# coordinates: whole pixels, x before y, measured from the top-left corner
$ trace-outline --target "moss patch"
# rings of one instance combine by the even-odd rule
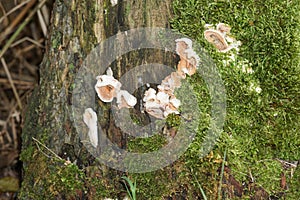
[[[227,94],[227,113],[224,131],[214,152],[220,154],[228,147],[228,165],[232,168],[232,173],[238,181],[248,183],[252,178],[255,184],[261,186],[270,194],[277,195],[283,190],[280,185],[282,166],[273,158],[278,158],[286,160],[300,160],[299,148],[300,142],[299,132],[300,128],[299,117],[300,98],[299,94],[300,86],[299,80],[300,76],[299,64],[300,59],[299,54],[299,19],[299,3],[283,0],[276,0],[268,1],[268,5],[258,1],[203,1],[185,0],[183,1],[174,1],[173,7],[175,15],[172,23],[172,27],[195,40],[199,44],[205,48],[216,64],[224,82]],[[205,39],[203,33],[205,24],[216,24],[221,22],[228,24],[232,27],[231,34],[243,43],[238,54],[234,50],[225,54],[220,53],[209,43]],[[190,158],[185,161],[192,164],[192,168],[197,171],[204,169],[194,161],[193,155],[187,152]],[[299,187],[299,182],[295,181],[295,177],[287,176],[294,188]],[[295,190],[284,191],[292,196],[300,193]],[[193,143],[190,148],[194,148],[198,145]],[[206,188],[207,194],[213,188]],[[234,61],[229,56],[235,56]],[[250,194],[243,197],[248,199]],[[196,80],[193,85],[198,85]],[[253,74],[248,72],[253,70]]]
[[[22,189],[19,195],[19,199],[58,199],[56,198],[71,199],[80,196],[82,191],[84,193],[84,173],[75,165],[59,159],[45,156],[41,151],[36,149],[36,147],[32,147],[25,150],[21,157],[29,158],[33,159],[30,165],[24,167],[24,173],[26,174],[24,182],[27,184],[23,185]],[[35,187],[35,192],[28,192],[32,191],[31,187]],[[47,153],[46,151],[43,153]]]

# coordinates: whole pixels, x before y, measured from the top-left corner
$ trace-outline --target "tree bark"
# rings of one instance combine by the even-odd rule
[[[22,187],[19,195],[19,199],[100,199],[110,195],[120,198],[124,195],[120,181],[120,176],[124,173],[109,168],[96,162],[95,158],[90,154],[82,143],[70,115],[71,111],[73,91],[76,74],[80,69],[85,58],[98,43],[120,32],[139,27],[161,27],[168,28],[171,15],[171,0],[163,0],[120,1],[114,7],[108,0],[73,0],[69,1],[57,0],[54,6],[45,55],[40,67],[40,83],[32,95],[31,102],[27,109],[22,137],[23,142],[21,158],[24,168]],[[121,58],[116,59],[112,66],[116,78],[120,78],[124,73],[136,66],[159,60],[163,63],[172,62],[172,56],[164,53],[145,50],[142,55],[137,52],[131,52]],[[109,109],[105,109],[100,122],[102,128],[111,140],[122,148],[126,148],[127,140],[122,131],[111,122],[111,115]],[[143,122],[147,123],[147,117],[139,116]],[[99,102],[99,106],[105,108],[106,104]],[[107,193],[98,191],[108,191]]]

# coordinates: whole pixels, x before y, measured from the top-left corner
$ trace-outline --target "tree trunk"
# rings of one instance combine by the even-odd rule
[[[105,197],[124,198],[124,187],[120,182],[120,177],[124,172],[110,169],[103,164],[99,164],[83,144],[78,130],[74,124],[72,113],[72,102],[76,79],[76,75],[80,70],[87,57],[97,44],[120,32],[140,27],[169,27],[169,19],[171,15],[170,0],[163,0],[120,1],[114,7],[108,0],[74,0],[68,1],[56,0],[54,7],[45,56],[40,66],[40,84],[33,94],[31,102],[27,109],[27,115],[25,119],[25,125],[22,136],[23,142],[21,157],[24,168],[22,187],[19,195],[19,199],[100,199]],[[158,51],[144,50],[142,54],[136,51],[130,52],[114,61],[111,66],[115,76],[118,80],[123,74],[136,66],[159,61],[165,64],[172,62],[172,55]],[[112,121],[112,117],[109,107],[97,99],[97,105],[103,112],[99,120],[102,129],[111,141],[117,144],[121,148],[127,149],[127,138],[122,132]],[[140,116],[137,111],[136,116],[142,123],[147,124],[148,116],[144,114]],[[136,95],[141,98],[141,91],[135,91]],[[141,109],[138,104],[135,109]],[[96,81],[95,77],[90,77]]]

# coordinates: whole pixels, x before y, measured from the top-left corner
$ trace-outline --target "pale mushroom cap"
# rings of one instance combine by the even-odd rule
[[[120,82],[113,77],[108,75],[100,75],[102,76],[98,76],[96,77],[97,81],[96,86],[99,87],[109,85],[113,86],[115,88],[120,89],[122,85]]]
[[[183,78],[177,71],[175,72],[173,72],[169,75],[162,81],[161,85],[158,85],[157,87],[159,91],[159,92],[163,92],[171,96],[173,95],[175,89],[180,87],[181,85],[181,81]]]
[[[217,49],[221,51],[222,50],[224,50],[228,48],[228,45],[222,33],[216,30],[206,30],[205,32],[204,30],[204,35],[206,40],[214,45]]]
[[[113,77],[113,72],[111,68],[109,66],[106,72],[106,75]]]
[[[195,73],[196,71],[196,69],[199,64],[200,58],[192,48],[192,42],[190,39],[186,38],[182,38],[175,40],[176,42],[176,53],[180,56],[180,60],[177,67],[178,72],[181,73],[183,72],[188,74],[191,75]],[[184,78],[186,77],[182,74],[180,74],[182,78]]]
[[[171,89],[168,83],[163,83],[165,84],[158,85],[157,87],[160,93],[161,92],[167,91],[171,90]]]
[[[145,107],[146,112],[150,115],[157,118],[163,119],[164,117],[164,112],[165,108],[160,102],[156,101],[146,101],[144,105]]]
[[[146,108],[152,108],[157,107],[158,109],[158,107],[162,108],[162,104],[161,106],[160,102],[156,101],[146,101],[144,105]]]
[[[177,67],[178,67],[178,74],[180,74],[183,79],[185,78],[185,74],[191,75],[195,74],[197,69],[197,65],[199,65],[199,60],[197,58],[193,57],[188,58],[186,57],[182,57]]]
[[[119,81],[114,78],[114,77],[106,75],[96,76],[97,82],[95,86],[95,89],[99,98],[104,102],[111,102],[113,99],[117,94],[119,92],[122,85]]]
[[[125,90],[120,90],[117,95],[117,103],[119,108],[124,108],[122,107],[130,108],[134,107],[136,105],[137,101],[137,99],[127,91]]]
[[[168,106],[167,106],[163,114],[164,116],[165,119],[169,114],[175,113],[173,114],[179,114],[179,111],[175,110],[174,110]]]
[[[156,92],[153,88],[149,88],[144,94],[143,102],[144,101],[145,102],[150,101],[154,101],[156,98]]]
[[[183,79],[181,75],[177,72],[172,72],[168,79],[168,83],[171,89],[179,88],[181,85],[181,80]]]
[[[221,32],[222,33],[230,33],[231,27],[228,25],[223,23],[219,23],[218,25],[217,23],[217,27],[216,25],[217,30]]]
[[[157,94],[157,98],[156,96],[157,100],[161,103],[159,104],[165,105],[163,104],[168,104],[169,102],[169,95],[167,93],[163,92],[158,92]]]
[[[181,106],[181,101],[175,97],[174,97],[170,99],[170,103],[176,108],[179,108],[180,104]]]
[[[188,60],[192,59],[191,58],[195,59],[196,63],[194,64],[197,68],[198,64],[199,66],[200,58],[197,54],[193,49],[187,49],[185,52],[187,55]]]
[[[152,98],[144,98],[145,103],[144,104],[146,112],[150,115],[154,117],[162,119],[166,117],[164,117],[165,108],[169,102],[169,95],[163,92],[159,92],[156,94],[155,95],[156,91],[152,88],[149,88],[147,91],[148,95],[147,93],[148,97],[152,96],[150,97]]]
[[[176,39],[175,41],[176,43],[183,42],[187,45],[187,48],[192,48],[192,40],[188,38],[179,38],[181,39]]]
[[[170,114],[174,113],[175,114],[179,114],[179,112],[176,107],[172,106],[174,105],[170,103],[165,107],[164,113],[164,117],[166,117]]]
[[[154,117],[159,119],[163,119],[165,118],[164,113],[164,109],[163,109],[159,107],[149,107],[151,108],[146,108],[146,112],[150,115]]]
[[[188,50],[188,45],[184,42],[182,41],[180,41],[176,43],[176,52],[180,57],[183,56],[184,53],[187,48]]]
[[[98,137],[97,120],[97,114],[91,109],[93,108],[87,108],[84,113],[83,115],[83,119],[84,123],[88,126],[89,130],[88,134],[89,138],[90,141],[92,145],[96,148],[98,144]]]

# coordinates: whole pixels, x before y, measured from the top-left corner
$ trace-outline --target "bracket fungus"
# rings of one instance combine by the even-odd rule
[[[117,94],[117,101],[118,107],[119,109],[124,108],[131,108],[135,106],[137,102],[137,99],[127,91],[125,90],[120,90]]]
[[[234,48],[238,50],[238,46],[240,46],[240,41],[236,41],[236,39],[230,36],[230,32],[231,28],[230,26],[223,23],[220,23],[216,25],[216,30],[212,25],[208,24],[205,27],[205,28],[209,29],[204,31],[204,36],[207,41],[211,43],[221,52],[227,52],[232,49]]]
[[[192,41],[187,38],[180,38],[175,40],[176,44],[176,52],[179,56],[180,60],[177,66],[177,71],[173,72],[162,80],[161,84],[157,86],[158,91],[150,87],[147,91],[145,91],[143,99],[145,110],[148,114],[154,117],[162,119],[166,118],[170,114],[174,113],[179,114],[178,108],[181,104],[180,100],[176,98],[174,93],[176,88],[180,88],[182,79],[186,78],[186,73],[190,76],[196,73],[197,68],[200,62],[200,58],[199,57],[192,47]],[[125,108],[131,108],[135,106],[138,100],[126,90],[121,90],[122,84],[117,80],[113,77],[113,73],[111,68],[107,68],[106,75],[97,76],[97,82],[95,86],[95,89],[99,98],[104,102],[112,102],[115,97],[117,98],[118,109]]]
[[[121,90],[121,88],[122,84],[117,80],[113,77],[113,73],[110,67],[106,70],[106,75],[96,76],[97,82],[95,88],[97,94],[101,101],[106,102],[112,102],[115,97],[117,98],[117,102],[118,106],[119,109],[124,108],[132,108],[137,103],[137,99],[133,96],[127,91],[125,90]]]
[[[89,129],[88,133],[89,139],[92,145],[96,148],[98,145],[98,138],[97,121],[97,116],[95,112],[94,112],[92,108],[87,108],[84,113],[83,115],[83,119],[84,123],[88,126]]]
[[[191,75],[195,74],[197,68],[199,64],[200,58],[192,48],[192,42],[190,39],[186,38],[175,39],[176,45],[176,53],[179,55],[180,59],[180,60],[177,67],[177,71],[180,73],[182,73],[187,74],[191,76]],[[182,76],[185,78],[185,75]]]
[[[146,112],[151,115],[157,118],[163,119],[167,117],[168,115],[172,113],[179,114],[178,107],[179,109],[180,104],[180,100],[176,99],[175,95],[170,96],[169,94],[160,91],[156,93],[156,92],[153,88],[149,88],[145,93],[145,95],[143,99]]]
[[[171,97],[173,94],[175,89],[180,87],[181,85],[181,80],[183,79],[182,75],[177,72],[173,72],[162,81],[161,85],[158,85],[157,87],[159,91],[164,92],[170,95]]]
[[[163,109],[163,104],[157,100],[157,97],[156,92],[153,88],[149,88],[146,92],[145,90],[143,101],[145,102],[144,105],[146,112],[151,115],[157,118],[163,119],[164,117],[163,113],[164,107]]]
[[[99,98],[104,102],[112,102],[113,98],[116,97],[117,97],[117,93],[119,92],[122,85],[119,81],[114,78],[113,75],[111,68],[108,68],[107,72],[106,70],[106,75],[96,76],[97,82],[95,86],[95,89]]]
[[[190,76],[196,73],[197,68],[200,62],[200,58],[199,57],[192,47],[192,41],[187,38],[180,38],[175,40],[176,44],[176,53],[180,56],[180,60],[177,66],[177,71],[173,72],[162,80],[161,84],[157,86],[158,92],[152,88],[150,88],[145,92],[143,100],[145,102],[144,105],[146,112],[154,117],[164,119],[170,114],[174,113],[175,114],[179,114],[178,110],[181,103],[179,99],[177,99],[174,93],[176,88],[180,88],[182,79],[185,79],[187,74]]]
[[[229,35],[231,28],[230,26],[225,24],[226,23],[220,23],[216,25],[216,29],[220,32],[226,35],[228,33]]]

